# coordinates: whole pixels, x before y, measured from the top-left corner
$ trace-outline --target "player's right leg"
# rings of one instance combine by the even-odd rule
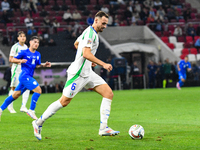
[[[104,136],[116,135],[120,133],[119,131],[115,131],[109,127],[108,126],[107,124],[111,109],[111,105],[113,97],[113,93],[111,88],[109,86],[100,76],[93,72],[90,75],[90,80],[88,84],[87,83],[86,88],[93,88],[94,91],[98,93],[103,97],[102,102],[100,108],[100,124],[99,135]]]
[[[17,71],[15,67],[14,69],[12,68],[11,72],[12,74],[10,88],[11,86],[11,90],[9,92],[9,96],[12,95],[15,89],[15,87],[17,87],[19,83],[19,78],[20,72]],[[8,109],[10,112],[11,113],[16,113],[16,112],[13,107],[13,101],[8,107]]]
[[[4,102],[1,106],[0,109],[0,113],[1,111],[0,116],[2,114],[2,110],[3,112],[8,106],[8,105],[18,98],[21,94],[21,91],[14,91],[13,94],[7,97]]]
[[[179,83],[178,81],[176,85],[177,89],[181,90],[181,88],[183,85],[185,81],[185,77],[186,79],[185,75],[184,75],[180,72],[178,73],[179,77]]]
[[[13,101],[10,105],[9,104],[7,108],[10,112],[11,113],[16,113],[16,112],[13,107]],[[13,93],[15,89],[15,87],[11,87],[10,92],[9,90],[9,95],[10,97]],[[10,84],[13,85],[13,83]]]
[[[95,91],[101,95],[102,95],[103,98],[102,101],[100,109],[100,124],[99,135],[103,136],[107,136],[116,135],[120,133],[119,131],[116,131],[107,126],[109,115],[110,117],[111,105],[113,97],[113,93],[111,89],[108,85],[109,84],[101,84],[103,85],[99,85],[94,88],[94,92]]]

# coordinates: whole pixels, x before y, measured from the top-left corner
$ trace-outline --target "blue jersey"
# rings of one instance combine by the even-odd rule
[[[186,74],[187,73],[187,69],[190,68],[191,68],[191,66],[190,62],[186,62],[183,60],[182,60],[178,63],[180,70],[180,71],[182,74]]]
[[[15,57],[13,58],[22,59],[26,59],[27,61],[26,63],[22,63],[21,65],[21,69],[22,71],[20,75],[21,76],[27,75],[33,77],[34,71],[36,67],[36,66],[41,64],[41,56],[39,52],[37,51],[34,52],[36,53],[32,53],[29,49],[25,50],[24,50],[18,53],[19,54]]]

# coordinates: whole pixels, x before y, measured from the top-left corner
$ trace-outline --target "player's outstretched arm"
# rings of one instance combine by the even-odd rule
[[[51,63],[47,61],[43,64],[37,65],[36,68],[47,67],[51,67]]]
[[[94,56],[91,52],[91,49],[88,47],[84,47],[83,50],[83,57],[94,63],[95,63],[101,66],[105,69],[110,72],[112,69],[112,65],[110,64],[105,63],[99,59]]]
[[[22,59],[12,58],[12,62],[14,63],[18,63],[18,64],[22,63],[26,63],[28,61],[26,59]]]

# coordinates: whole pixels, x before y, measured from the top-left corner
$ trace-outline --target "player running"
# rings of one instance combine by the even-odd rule
[[[111,128],[107,126],[107,121],[109,117],[111,108],[111,104],[113,96],[113,93],[111,89],[105,81],[91,69],[91,66],[95,66],[97,64],[101,66],[110,72],[112,69],[112,65],[105,63],[94,56],[97,50],[99,43],[98,33],[103,31],[106,27],[108,22],[108,15],[100,10],[95,16],[94,24],[85,29],[75,42],[74,44],[77,50],[77,54],[76,55],[75,60],[69,67],[67,71],[68,75],[67,81],[63,90],[62,97],[61,95],[60,99],[54,102],[50,105],[39,119],[33,121],[32,123],[34,130],[34,134],[38,140],[42,140],[41,134],[42,126],[45,121],[54,114],[60,109],[67,106],[71,101],[74,96],[84,87],[88,89],[91,88],[96,92],[103,96],[103,97],[100,109],[100,124],[99,135],[105,136],[116,135],[120,133],[119,131],[115,131],[111,129]]]
[[[13,94],[6,98],[3,104],[1,105],[0,110],[0,118],[3,110],[4,111],[8,106],[11,103],[15,100],[28,89],[33,91],[34,92],[32,96],[30,108],[27,112],[27,113],[31,118],[36,119],[37,119],[36,115],[34,109],[35,111],[36,104],[41,93],[41,89],[38,83],[33,77],[33,75],[35,68],[44,67],[51,67],[51,63],[50,62],[46,62],[43,66],[41,63],[41,56],[39,52],[37,51],[36,51],[39,45],[39,41],[38,37],[34,36],[30,39],[30,47],[26,50],[24,50],[18,53],[18,55],[13,58],[12,61],[12,62],[16,63],[20,63],[22,67],[22,71],[19,77],[19,83],[15,89],[13,93]]]
[[[19,42],[13,45],[10,52],[9,61],[12,62],[12,64],[13,62],[11,70],[12,74],[11,81],[11,86],[10,84],[11,90],[9,92],[9,96],[13,94],[13,92],[19,83],[19,76],[21,72],[21,64],[17,63],[13,63],[14,62],[12,60],[14,56],[17,56],[19,52],[21,52],[23,50],[27,50],[28,47],[27,46],[25,43],[26,41],[26,36],[24,32],[23,31],[19,31],[18,34],[18,38],[17,38]],[[20,109],[21,112],[27,112],[26,104],[28,100],[30,92],[30,90],[27,90],[23,93],[22,98],[22,105]],[[16,113],[16,112],[13,107],[13,101],[8,107],[8,109],[10,112],[11,113]]]
[[[178,81],[176,85],[177,89],[181,90],[181,88],[183,85],[186,79],[187,73],[187,71],[191,71],[191,65],[189,61],[188,63],[188,56],[185,56],[183,61],[182,59],[177,65],[179,78],[179,83]]]

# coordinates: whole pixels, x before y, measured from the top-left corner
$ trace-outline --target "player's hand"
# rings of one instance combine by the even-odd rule
[[[103,68],[107,70],[109,73],[112,69],[112,65],[110,64],[107,64],[103,65]]]
[[[98,65],[96,63],[92,63],[92,67],[94,67]]]
[[[51,63],[47,61],[44,66],[47,67],[51,67]]]
[[[26,59],[21,59],[20,63],[18,64],[25,63],[28,61]]]

